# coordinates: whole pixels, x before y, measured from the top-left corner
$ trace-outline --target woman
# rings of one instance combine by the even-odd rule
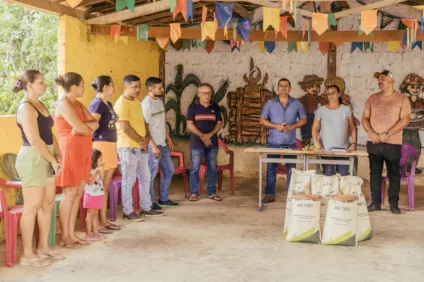
[[[54,117],[55,125],[60,137],[60,148],[63,155],[62,162],[62,172],[57,178],[57,185],[63,187],[63,198],[59,206],[62,234],[62,238],[60,245],[69,248],[76,249],[89,243],[79,238],[75,234],[75,225],[81,197],[83,195],[85,182],[89,182],[91,167],[92,141],[92,134],[98,127],[98,123],[83,104],[76,99],[84,95],[84,81],[80,75],[71,71],[55,79],[56,84],[63,89],[64,94],[60,95],[55,107]]]
[[[326,88],[327,104],[322,106],[316,110],[315,117],[312,129],[312,133],[315,147],[318,150],[324,149],[325,150],[339,149],[356,150],[357,134],[356,127],[351,109],[347,106],[341,103],[340,90],[338,86],[334,85],[331,85]],[[322,164],[324,175],[330,176],[333,175],[334,165]],[[343,176],[348,175],[348,165],[336,165],[336,171]],[[321,157],[323,159],[329,159],[346,160],[350,158],[343,158]],[[352,135],[352,143],[349,148],[349,136]]]
[[[50,259],[58,260],[65,259],[63,255],[55,251],[48,244],[48,237],[53,206],[56,192],[55,177],[60,171],[60,163],[61,155],[56,141],[52,133],[53,121],[48,110],[39,99],[45,92],[47,87],[44,76],[38,70],[26,70],[17,81],[13,89],[16,94],[24,89],[25,95],[18,107],[16,117],[18,126],[21,132],[23,142],[16,161],[16,168],[22,181],[24,204],[23,212],[20,222],[23,246],[23,254],[20,259],[20,265],[41,266],[47,266],[51,264]],[[32,247],[34,229],[36,218],[38,219],[39,233],[39,242],[37,251],[35,253]]]
[[[99,128],[94,132],[93,139],[93,147],[101,152],[104,172],[103,177],[104,197],[103,206],[100,212],[100,233],[110,234],[112,230],[121,230],[118,226],[109,222],[106,217],[108,193],[108,188],[118,162],[116,145],[117,139],[117,131],[115,125],[118,119],[117,115],[113,109],[113,105],[109,100],[114,94],[114,83],[110,76],[98,76],[91,84],[92,89],[97,93],[95,98],[92,101],[89,107],[89,110],[94,118],[99,122]]]

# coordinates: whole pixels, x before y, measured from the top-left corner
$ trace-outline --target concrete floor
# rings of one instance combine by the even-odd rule
[[[204,198],[195,203],[184,201],[181,181],[178,176],[173,182],[172,199],[181,201],[181,207],[166,209],[167,215],[161,218],[149,219],[141,223],[130,223],[117,220],[123,229],[110,236],[106,241],[94,243],[79,250],[60,249],[66,255],[66,259],[45,268],[23,267],[18,265],[13,268],[5,268],[5,246],[0,244],[0,281],[185,281],[371,281],[423,281],[424,269],[424,243],[423,228],[424,206],[424,188],[416,187],[416,212],[409,212],[407,208],[406,188],[402,186],[401,203],[403,214],[399,216],[391,215],[386,205],[384,211],[371,214],[374,239],[361,243],[356,247],[342,247],[286,242],[282,233],[285,203],[285,193],[278,193],[276,203],[268,204],[263,212],[257,212],[257,180],[237,178],[236,196],[231,196],[228,191],[228,182],[224,181],[223,202],[214,202]],[[280,192],[285,182],[279,179],[278,185]],[[368,184],[364,184],[364,191],[369,191]]]

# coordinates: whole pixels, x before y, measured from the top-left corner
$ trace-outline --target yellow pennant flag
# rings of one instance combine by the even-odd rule
[[[169,38],[156,38],[156,41],[158,45],[159,45],[161,49],[165,50],[165,49],[167,46],[169,42]]]
[[[216,31],[215,27],[215,23],[211,21],[208,21],[203,24],[201,24],[201,33],[202,41],[203,41],[208,37],[213,40],[215,40],[215,35]]]
[[[323,34],[328,28],[328,15],[323,13],[312,13],[312,26],[313,28],[317,33],[319,35]]]
[[[400,46],[400,42],[398,41],[389,41],[387,47],[388,45],[388,49],[392,52],[393,52],[393,53],[397,51],[397,50]]]
[[[305,53],[309,52],[308,51],[308,49],[309,45],[308,42],[300,42],[301,47],[304,52]]]
[[[263,7],[263,31],[267,30],[269,26],[271,26],[275,29],[273,30],[279,30],[280,28],[280,9],[278,8],[273,8]]]
[[[262,52],[266,52],[264,45],[264,41],[258,41],[258,47],[261,53]]]
[[[302,48],[301,42],[296,42],[297,51],[301,50]]]
[[[128,45],[128,36],[120,36],[119,39],[119,41],[121,41],[126,45]]]
[[[369,10],[365,11],[362,11],[361,14],[361,27],[365,34],[368,35],[376,28],[377,24],[377,14],[378,10]]]
[[[227,25],[225,25],[224,30],[224,35],[227,40],[228,38],[228,29]]]
[[[171,23],[170,26],[170,37],[173,43],[175,43],[181,36],[181,30],[180,23]]]

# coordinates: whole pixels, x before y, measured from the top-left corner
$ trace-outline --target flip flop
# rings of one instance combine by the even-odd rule
[[[187,199],[190,201],[197,201],[197,196],[195,195],[189,195],[191,196]]]
[[[62,254],[61,253],[52,251],[53,252],[43,253],[44,254],[37,253],[40,258],[47,259],[57,260],[61,260],[65,259],[65,256]]]
[[[216,201],[220,201],[224,200],[215,194],[208,196],[209,199]]]
[[[59,243],[60,246],[65,248],[72,249],[78,249],[82,246],[81,245],[77,243],[73,243],[69,244],[65,243],[63,241]]]
[[[115,231],[121,230],[122,229],[118,226],[114,224],[110,224],[110,225],[104,227],[110,230]]]
[[[85,240],[82,239],[74,243],[81,245],[86,246],[91,244]]]
[[[51,265],[51,261],[47,259],[45,259],[38,257],[34,257],[36,258],[29,259],[21,258],[19,262],[20,265],[23,266],[29,266],[42,267]]]
[[[113,232],[111,230],[107,229],[107,227],[104,228],[100,229],[99,228],[98,232],[104,234],[113,234]]]

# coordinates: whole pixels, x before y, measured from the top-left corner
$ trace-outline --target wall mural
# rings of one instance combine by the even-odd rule
[[[264,105],[268,99],[272,98],[275,94],[264,88],[268,80],[268,74],[266,73],[262,81],[262,74],[260,69],[256,66],[254,64],[253,58],[250,58],[250,66],[249,75],[246,74],[242,77],[247,84],[243,87],[236,88],[236,92],[229,92],[227,95],[227,99],[229,107],[229,135],[226,139],[227,141],[239,144],[254,143],[265,144],[267,137],[267,128],[260,126],[260,116]]]
[[[171,122],[167,121],[168,129],[172,136],[181,137],[185,137],[189,136],[187,129],[186,113],[181,113],[181,98],[183,94],[185,89],[190,85],[198,86],[201,82],[199,78],[194,74],[189,74],[184,77],[184,67],[181,63],[176,66],[176,73],[175,77],[174,82],[166,86],[165,95],[168,95],[171,91],[175,94],[175,98],[171,97],[166,97],[168,98],[165,105],[165,111],[167,112],[171,110],[175,111],[175,122],[173,126]],[[223,79],[220,84],[220,87],[216,93],[213,88],[211,98],[215,103],[219,104],[225,96],[226,93],[231,82],[227,79]],[[225,127],[227,123],[228,117],[228,113],[226,108],[221,105],[220,108],[223,121],[223,126]]]

